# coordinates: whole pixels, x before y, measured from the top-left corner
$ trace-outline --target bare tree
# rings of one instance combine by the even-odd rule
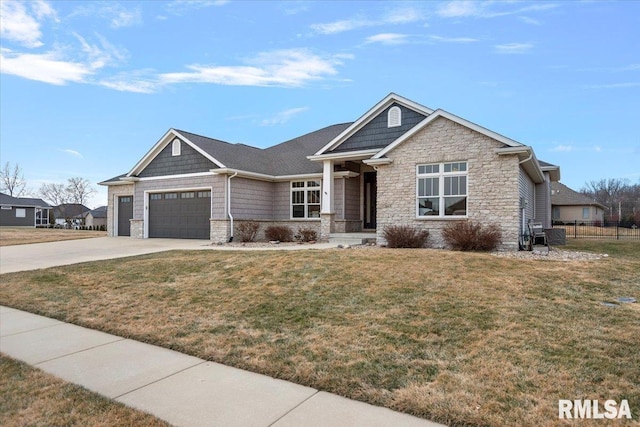
[[[613,179],[602,179],[599,181],[592,181],[588,183],[582,188],[581,192],[586,195],[604,205],[608,208],[608,217],[623,221],[621,220],[631,221],[631,217],[635,222],[636,215],[640,210],[640,184],[631,184],[628,179]]]
[[[66,190],[68,194],[70,202],[85,205],[88,201],[91,196],[96,193],[96,190],[92,187],[90,183],[87,179],[79,177],[73,177],[68,179]]]
[[[26,194],[26,183],[21,167],[16,163],[12,168],[10,163],[6,162],[4,167],[0,171],[1,178],[0,187],[0,191],[8,193],[11,197],[20,197]]]
[[[46,183],[41,185],[39,192],[40,197],[51,203],[52,205],[56,206],[68,203],[69,198],[67,190],[66,185],[61,183]]]

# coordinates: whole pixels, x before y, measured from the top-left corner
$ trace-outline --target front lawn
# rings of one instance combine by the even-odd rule
[[[90,238],[103,237],[108,234],[103,231],[93,231],[85,230],[63,229],[38,228],[30,227],[0,227],[0,246],[6,246],[26,244],[39,243]]]
[[[453,425],[539,425],[558,424],[558,399],[627,399],[636,422],[640,417],[640,303],[611,308],[600,304],[626,295],[640,300],[640,242],[574,242],[570,248],[611,253],[609,258],[593,261],[558,262],[501,258],[487,254],[426,250],[359,249],[287,252],[181,251],[2,275],[0,298],[2,304],[170,348],[213,361],[254,371]],[[579,425],[602,425],[601,419]]]

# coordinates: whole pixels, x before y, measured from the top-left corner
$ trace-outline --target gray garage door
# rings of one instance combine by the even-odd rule
[[[118,236],[130,236],[130,220],[133,216],[133,196],[122,196],[118,198]]]
[[[187,191],[185,192],[176,192],[154,193],[149,195],[149,237],[162,238],[209,239],[210,233],[211,191]]]

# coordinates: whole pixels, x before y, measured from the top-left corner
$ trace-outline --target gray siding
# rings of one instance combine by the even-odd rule
[[[5,226],[28,226],[35,227],[35,208],[31,207],[12,207],[12,209],[4,209],[0,210],[0,225]],[[25,209],[25,217],[16,217],[16,209]]]
[[[361,179],[357,178],[344,179],[345,185],[345,219],[350,220],[361,220],[360,209],[361,204],[360,191],[360,180]]]
[[[525,231],[529,220],[535,220],[535,185],[531,179],[522,168],[520,168],[519,183],[519,196],[527,201],[527,205],[524,211],[525,217],[524,219],[525,229],[520,231]],[[520,214],[519,218],[521,227],[523,222],[522,213],[522,209],[520,209]]]
[[[536,203],[536,207],[535,216],[536,222],[541,222],[545,228],[551,228],[551,190],[549,173],[544,172],[545,182],[536,185],[535,193]]]
[[[336,214],[335,219],[345,219],[344,213],[345,203],[345,187],[344,183],[345,179],[339,178],[334,180],[334,210]]]
[[[421,121],[427,117],[415,111],[394,103],[386,109],[356,133],[349,138],[331,152],[343,152],[385,147],[408,131]],[[387,126],[387,114],[389,109],[397,105],[401,110],[401,126],[389,128]]]
[[[233,178],[231,181],[231,211],[235,219],[255,220],[259,219],[264,220],[271,220],[273,217],[274,187],[274,183],[243,178]]]
[[[181,156],[172,156],[172,143],[169,143],[145,168],[138,176],[141,177],[148,177],[174,175],[204,172],[217,168],[215,164],[184,142],[181,145]]]
[[[290,202],[291,198],[290,193],[290,182],[276,182],[274,186],[273,212],[275,220],[290,220]]]

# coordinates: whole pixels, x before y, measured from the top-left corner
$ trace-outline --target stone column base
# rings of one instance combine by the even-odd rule
[[[139,239],[143,239],[144,237],[144,220],[140,219],[130,219],[130,237],[132,238]]]
[[[229,241],[230,235],[230,221],[226,219],[210,219],[210,240],[215,243],[225,243]]]
[[[335,222],[335,213],[321,213],[320,216],[321,216],[320,235],[320,241],[326,242],[329,240],[330,234],[334,232]]]

